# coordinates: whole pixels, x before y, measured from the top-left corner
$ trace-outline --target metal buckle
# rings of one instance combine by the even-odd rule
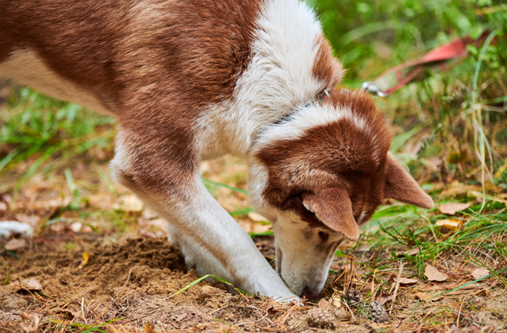
[[[373,95],[375,95],[381,97],[386,97],[390,94],[387,94],[381,91],[380,90],[378,87],[371,82],[367,81],[368,82],[364,82],[361,89]]]

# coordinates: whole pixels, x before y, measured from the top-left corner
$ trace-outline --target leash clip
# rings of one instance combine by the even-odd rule
[[[361,89],[373,95],[375,95],[383,98],[388,96],[390,94],[387,94],[381,91],[380,90],[378,87],[371,82],[369,81],[365,82],[364,82]]]

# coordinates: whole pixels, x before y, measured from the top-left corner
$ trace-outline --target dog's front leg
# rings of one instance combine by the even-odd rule
[[[288,289],[283,281],[259,252],[251,238],[216,201],[205,188],[195,167],[182,167],[179,162],[168,158],[163,158],[163,154],[155,153],[140,159],[136,155],[138,147],[135,152],[127,152],[125,146],[132,148],[133,144],[127,145],[118,139],[117,144],[117,153],[112,163],[112,171],[115,179],[133,191],[148,205],[169,221],[172,241],[181,248],[188,266],[196,269],[199,274],[214,274],[229,281],[237,287],[250,293],[271,296],[280,301],[291,301],[299,298]]]

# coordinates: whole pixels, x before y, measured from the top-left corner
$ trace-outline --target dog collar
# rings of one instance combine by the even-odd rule
[[[254,143],[257,142],[264,132],[266,132],[270,127],[279,125],[290,121],[293,120],[295,115],[300,111],[310,106],[316,102],[317,102],[322,105],[325,102],[330,99],[329,90],[330,89],[326,89],[320,94],[319,95],[315,100],[307,102],[306,104],[301,107],[298,107],[288,114],[279,119],[265,127],[258,132],[257,137]]]

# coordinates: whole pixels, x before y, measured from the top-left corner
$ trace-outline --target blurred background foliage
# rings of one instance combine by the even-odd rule
[[[363,1],[343,0],[309,0],[322,20],[325,35],[333,46],[336,56],[348,71],[342,85],[358,89],[364,81],[371,81],[387,70],[406,61],[417,59],[438,46],[459,37],[469,36],[476,38],[486,31],[496,36],[492,43],[485,48],[469,46],[470,56],[448,71],[426,71],[424,80],[409,85],[385,99],[376,98],[377,103],[394,127],[394,132],[399,135],[393,142],[392,151],[408,164],[414,172],[419,172],[418,178],[424,181],[451,180],[453,176],[471,181],[486,182],[490,180],[501,182],[501,175],[505,168],[507,136],[507,39],[505,35],[507,24],[507,4],[501,0],[397,0],[389,1],[367,0]]]

